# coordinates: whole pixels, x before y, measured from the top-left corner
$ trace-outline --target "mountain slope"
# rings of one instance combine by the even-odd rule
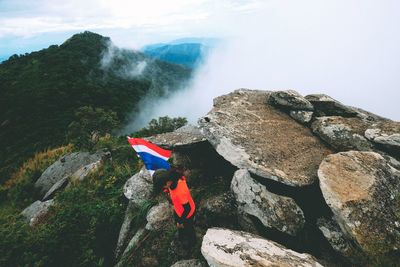
[[[13,167],[36,151],[65,143],[65,138],[67,127],[74,119],[74,112],[79,108],[85,106],[97,107],[116,112],[121,122],[126,118],[127,114],[135,108],[139,100],[149,94],[161,97],[175,90],[179,89],[190,76],[190,70],[183,67],[152,59],[139,52],[120,49],[112,45],[110,38],[89,32],[85,32],[73,36],[60,46],[54,45],[40,51],[31,53],[24,56],[14,56],[0,64],[0,182],[5,179]]]
[[[183,65],[190,68],[195,68],[204,58],[206,54],[210,48],[200,43],[178,43],[176,44],[157,44],[148,46],[143,49],[143,53],[147,55],[161,60],[167,62]]]

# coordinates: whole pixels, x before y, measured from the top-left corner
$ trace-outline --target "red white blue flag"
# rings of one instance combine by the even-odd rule
[[[170,169],[170,165],[167,160],[170,158],[172,151],[163,149],[143,139],[139,138],[135,138],[127,137],[129,142],[138,155],[143,161],[147,170],[153,175],[154,171],[158,169]]]

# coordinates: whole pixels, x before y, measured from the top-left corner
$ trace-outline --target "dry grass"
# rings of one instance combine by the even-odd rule
[[[12,175],[10,179],[6,181],[2,187],[5,189],[8,189],[12,187],[27,178],[29,173],[37,171],[43,172],[44,170],[60,157],[72,151],[73,145],[70,144],[68,145],[53,149],[49,149],[42,152],[36,153],[32,158],[28,160]]]

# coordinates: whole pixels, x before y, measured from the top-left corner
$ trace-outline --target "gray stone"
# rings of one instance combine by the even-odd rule
[[[397,251],[400,247],[400,171],[392,166],[386,159],[379,154],[374,152],[369,152],[349,151],[328,156],[321,164],[318,173],[320,181],[320,187],[326,202],[332,210],[339,225],[343,233],[349,238],[354,239],[365,252],[376,255],[390,251]]]
[[[364,136],[364,132],[369,126],[369,124],[362,120],[358,118],[347,118],[336,116],[332,116],[330,117],[320,117],[316,118],[311,127],[314,133],[320,137],[323,140],[339,151],[355,150],[359,150],[364,151],[372,150],[373,146]]]
[[[86,152],[75,152],[67,155],[61,158],[54,163],[45,170],[39,179],[35,182],[35,187],[39,189],[42,195],[46,194],[54,184],[66,177],[68,177],[74,174],[83,167],[92,163],[101,161],[103,159],[109,156],[109,153],[100,151],[93,154]]]
[[[358,116],[359,112],[353,108],[344,105],[338,101],[327,95],[323,94],[311,94],[304,97],[314,106],[314,110],[315,116],[336,116],[349,117],[353,117]]]
[[[43,201],[49,200],[49,199],[53,198],[56,193],[63,190],[67,185],[68,185],[69,181],[68,177],[64,177],[64,178],[55,183],[49,190],[45,195],[42,200]]]
[[[293,186],[301,186],[311,184],[317,180],[316,174],[319,164],[325,156],[331,153],[318,138],[314,136],[309,129],[297,123],[293,123],[293,119],[286,114],[270,106],[265,104],[271,92],[266,91],[246,90],[242,89],[229,94],[214,98],[214,107],[206,116],[199,120],[199,124],[202,131],[219,154],[236,167],[246,169],[252,173],[262,177],[275,180]]]
[[[29,223],[30,226],[35,226],[40,223],[42,218],[48,214],[49,209],[53,204],[53,200],[49,200],[42,202],[38,200],[39,201],[36,201],[26,208],[21,212],[21,215],[23,215]]]
[[[389,149],[388,152],[394,155],[400,156],[400,122],[388,121],[376,124],[370,128],[365,131],[365,137],[374,143],[385,146]]]
[[[141,171],[140,171],[134,175],[129,179],[127,181],[124,186],[123,191],[124,189],[124,195],[135,205],[140,205],[144,201],[150,198],[152,193],[152,179],[150,173],[143,167]]]
[[[166,224],[172,224],[173,217],[173,213],[171,205],[167,202],[162,202],[152,207],[148,212],[146,217],[147,221],[147,223],[145,227],[147,230],[156,231],[160,231],[158,230],[164,229]]]
[[[320,218],[317,222],[318,229],[320,229],[324,236],[331,245],[334,250],[338,252],[347,258],[351,258],[356,255],[354,253],[355,249],[352,245],[349,239],[345,236],[341,230],[339,225],[333,220],[329,220],[324,218]]]
[[[150,137],[146,137],[145,139],[157,145],[166,149],[170,149],[186,147],[191,147],[198,144],[203,142],[207,142],[207,140],[203,134],[200,131],[198,127],[191,125],[186,125],[172,132],[160,134]]]
[[[130,252],[137,247],[140,243],[146,236],[148,233],[148,231],[144,228],[140,228],[135,234],[132,238],[128,244],[121,257],[121,260],[114,266],[116,267],[120,267],[125,266],[125,263]]]
[[[294,236],[304,226],[305,220],[303,212],[298,206],[292,198],[277,195],[270,192],[262,185],[253,179],[247,170],[239,170],[235,172],[231,185],[231,189],[235,197],[239,210],[245,213],[256,217],[267,227],[271,227],[283,232]]]
[[[313,112],[311,111],[290,111],[290,116],[294,119],[300,123],[304,124],[308,123],[312,120],[313,114]]]
[[[204,267],[208,266],[201,261],[202,260],[195,259],[192,259],[188,260],[182,260],[177,262],[170,266],[173,267]]]
[[[313,106],[307,99],[302,96],[297,92],[293,90],[288,90],[286,91],[276,91],[272,92],[268,100],[271,105],[288,110],[294,110],[313,111]]]
[[[103,163],[102,159],[98,159],[100,160],[91,163],[82,167],[72,174],[70,178],[72,182],[83,181],[89,174],[94,172],[98,170],[103,164]]]
[[[116,248],[115,251],[115,258],[118,259],[122,251],[124,246],[127,241],[127,238],[131,229],[131,225],[132,221],[135,217],[135,205],[130,201],[129,200],[125,214],[124,220],[120,230]]]
[[[274,242],[249,233],[219,228],[211,228],[207,230],[202,242],[201,251],[209,266],[214,267],[260,266],[288,266],[321,267],[322,265],[317,262],[315,258],[308,254],[299,253],[286,248]]]

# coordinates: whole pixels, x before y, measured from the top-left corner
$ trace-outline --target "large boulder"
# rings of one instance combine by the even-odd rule
[[[125,197],[129,199],[134,205],[140,205],[143,201],[147,200],[151,197],[152,193],[152,178],[149,172],[143,167],[140,171],[127,180],[125,184],[123,189]]]
[[[304,226],[305,220],[303,212],[298,206],[292,198],[277,195],[270,192],[262,185],[253,179],[248,171],[243,169],[235,172],[231,185],[231,189],[236,199],[237,205],[240,212],[257,217],[266,227],[271,227],[288,234],[295,235]]]
[[[99,151],[98,152],[91,154],[88,152],[75,152],[67,155],[61,158],[47,168],[36,182],[35,187],[39,189],[44,196],[52,187],[56,183],[66,177],[73,176],[76,172],[76,176],[81,180],[84,176],[82,174],[84,167],[88,165],[95,164],[97,166],[101,165],[104,159],[110,156],[109,152]],[[88,172],[85,173],[87,176]]]
[[[341,229],[345,233],[347,237],[354,239],[363,250],[370,254],[378,254],[400,249],[400,171],[391,165],[389,161],[379,154],[374,152],[369,152],[349,151],[328,156],[321,164],[318,173],[321,189],[326,202],[332,210]]]
[[[374,146],[364,137],[364,133],[370,124],[357,117],[352,118],[348,118],[337,116],[331,116],[329,117],[320,117],[316,118],[311,127],[312,127],[313,132],[330,145],[339,151],[357,150],[366,151],[371,150]]]
[[[206,235],[204,236],[201,248],[201,252],[211,267],[226,267],[249,266],[297,266],[317,267],[322,266],[311,255],[299,253],[286,248],[274,242],[249,233],[219,228],[212,228],[207,230]]]
[[[166,224],[171,224],[172,222],[173,217],[173,213],[171,205],[166,201],[153,206],[150,210],[149,210],[146,217],[147,221],[147,223],[145,227],[147,230],[156,231],[160,230],[164,228]]]
[[[316,174],[319,164],[326,155],[331,153],[318,138],[313,135],[309,129],[293,121],[288,115],[267,104],[271,92],[241,89],[214,99],[214,107],[206,116],[199,120],[201,130],[219,154],[236,167],[246,169],[252,173],[262,177],[272,179],[288,185],[299,186],[311,184],[316,181]]]
[[[171,132],[160,134],[150,137],[144,138],[147,140],[157,145],[166,149],[180,148],[185,147],[190,147],[203,142],[206,142],[207,140],[203,134],[200,131],[198,127],[191,125],[187,125],[178,129],[173,132]]]
[[[29,223],[31,225],[29,226],[34,226],[40,223],[42,218],[48,214],[49,210],[49,209],[53,204],[53,200],[48,200],[43,202],[38,200],[33,203],[22,211],[21,213]]]
[[[351,117],[356,117],[359,113],[357,110],[351,107],[343,105],[343,104],[329,96],[324,94],[311,94],[304,97],[314,106],[314,110],[315,116],[334,116]]]
[[[290,110],[294,110],[313,111],[313,105],[307,99],[302,96],[297,92],[293,90],[289,90],[285,91],[276,91],[272,92],[268,100],[271,105],[290,111]]]

